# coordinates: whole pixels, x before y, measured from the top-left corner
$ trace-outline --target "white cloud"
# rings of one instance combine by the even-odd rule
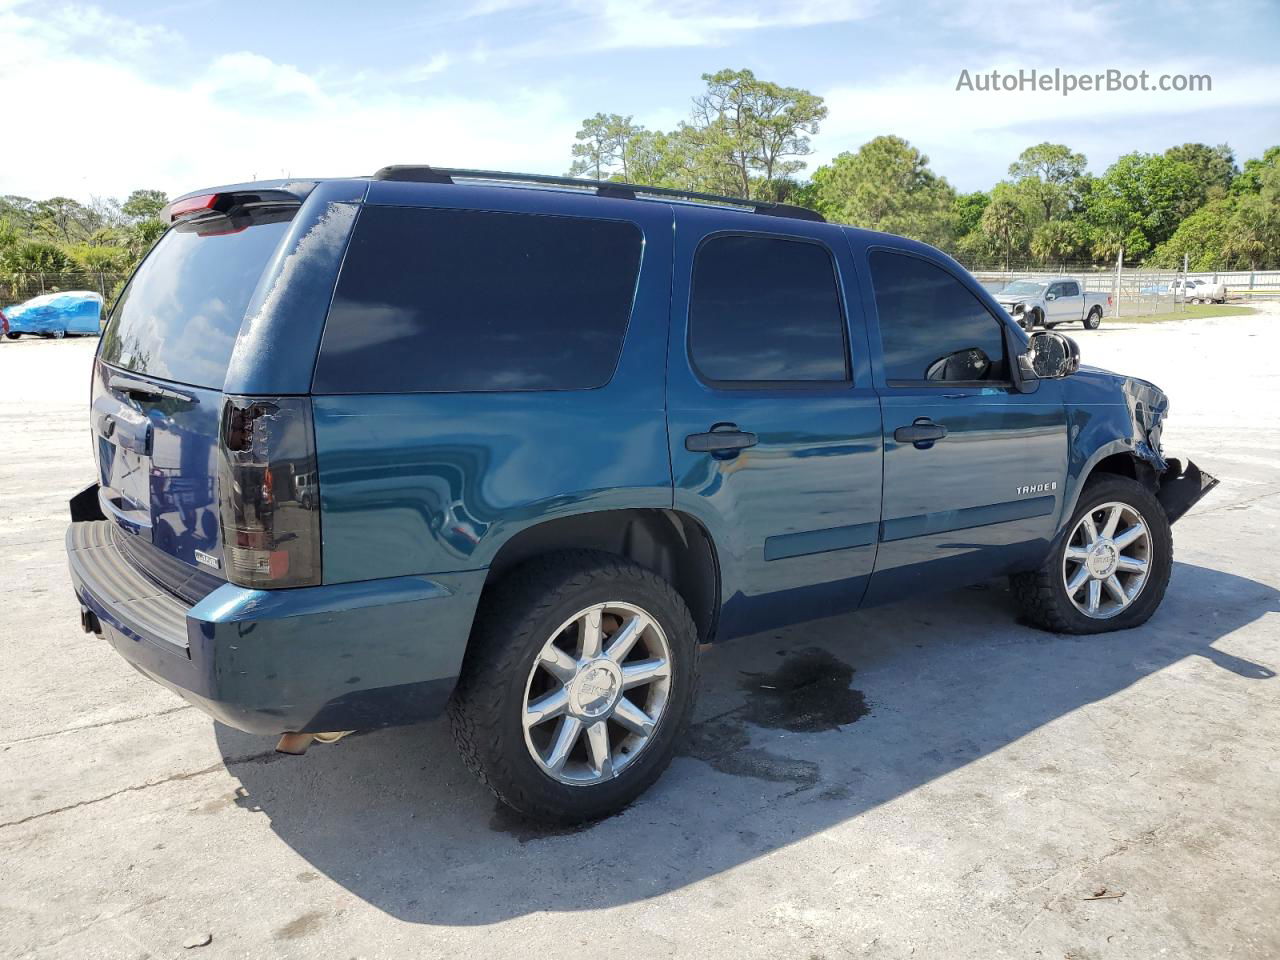
[[[69,14],[44,10],[28,17],[28,7],[0,2],[0,95],[9,137],[0,171],[0,192],[40,197],[61,194],[87,199],[92,194],[123,195],[135,187],[155,187],[172,194],[209,185],[276,176],[358,175],[395,162],[426,162],[447,166],[493,167],[497,157],[507,167],[560,173],[579,119],[555,90],[508,89],[501,100],[415,93],[412,88],[372,84],[362,90],[332,82],[248,50],[212,56],[182,48],[175,67],[163,69],[174,53],[163,44],[147,53],[160,37],[144,27],[120,31],[138,40],[131,57],[103,47],[83,49],[76,34],[53,25]],[[421,69],[440,72],[448,63],[429,60]],[[76,15],[91,20],[99,15],[91,8],[76,8]]]
[[[553,0],[482,0],[467,6],[460,6],[428,15],[427,22],[438,26],[489,17],[522,18],[525,35],[516,42],[488,51],[491,56],[520,57],[557,56],[572,52],[651,48],[710,47],[723,45],[748,32],[767,29],[781,29],[849,22],[866,18],[877,8],[879,0]]]

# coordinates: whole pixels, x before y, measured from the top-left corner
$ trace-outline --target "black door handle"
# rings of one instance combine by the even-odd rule
[[[723,453],[737,451],[754,446],[759,442],[756,434],[738,430],[735,424],[715,425],[709,432],[688,435],[685,439],[685,447],[689,452]]]
[[[900,443],[911,443],[923,449],[935,441],[945,438],[948,432],[945,425],[935,423],[927,418],[920,418],[912,424],[897,428],[894,432],[894,439]]]

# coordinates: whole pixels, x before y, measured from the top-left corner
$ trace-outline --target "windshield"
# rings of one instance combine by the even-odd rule
[[[164,235],[125,288],[103,337],[100,358],[108,364],[164,379],[202,387],[221,388],[246,309],[261,276],[289,226],[286,218],[274,218],[238,229],[214,231],[193,224],[177,226]]]
[[[1009,284],[999,292],[1003,294],[1026,295],[1032,295],[1037,294],[1044,290],[1045,284],[1027,280],[1019,280]]]

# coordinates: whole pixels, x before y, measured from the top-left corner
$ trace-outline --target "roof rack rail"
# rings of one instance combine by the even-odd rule
[[[493,181],[558,186],[592,190],[599,196],[622,199],[635,199],[639,196],[665,197],[731,206],[761,214],[825,223],[825,218],[816,211],[789,204],[710,194],[676,188],[650,186],[614,181],[594,181],[563,176],[435,167],[427,165],[392,165],[383,167],[373,174],[373,180],[447,184],[462,180]]]

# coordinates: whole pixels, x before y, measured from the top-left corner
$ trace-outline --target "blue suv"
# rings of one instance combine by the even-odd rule
[[[1008,575],[1024,616],[1046,630],[1087,634],[1141,625],[1159,606],[1171,571],[1170,525],[1217,481],[1161,453],[1166,396],[1149,383],[1081,366],[1074,342],[1054,332],[1029,336],[951,258],[921,243],[832,223],[797,207],[606,182],[400,165],[365,178],[247,183],[189,194],[169,206],[170,226],[115,303],[92,372],[91,419],[98,482],[72,499],[67,551],[85,630],[102,636],[132,665],[221,721],[301,752],[312,740],[450,714],[462,756],[501,799],[526,815],[571,823],[619,810],[661,775],[691,716],[701,644]]]

